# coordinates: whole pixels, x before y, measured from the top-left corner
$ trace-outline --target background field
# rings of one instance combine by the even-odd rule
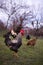
[[[18,53],[19,57],[17,58],[11,54],[14,52],[12,51],[5,45],[3,35],[1,35],[5,32],[1,32],[3,33],[0,33],[0,65],[43,65],[43,39],[38,39],[35,46],[34,47],[28,46],[26,45],[27,41],[23,36],[23,43],[21,47],[19,48],[19,52]]]

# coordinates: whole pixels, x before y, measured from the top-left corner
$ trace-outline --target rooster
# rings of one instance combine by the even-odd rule
[[[21,47],[22,43],[22,37],[24,34],[24,30],[20,30],[20,33],[19,31],[18,36],[15,32],[15,35],[13,32],[13,35],[17,36],[15,37],[12,41],[9,37],[10,32],[9,34],[8,32],[4,37],[5,37],[5,43],[10,49],[10,50],[14,51],[16,56],[17,56],[18,49]]]
[[[38,39],[35,38],[33,39],[28,40],[27,45],[35,46],[34,45],[36,44],[36,40]]]

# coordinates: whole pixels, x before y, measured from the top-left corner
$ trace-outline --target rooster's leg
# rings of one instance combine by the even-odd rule
[[[13,57],[14,55],[17,59],[19,57],[18,53],[14,52],[13,53]]]

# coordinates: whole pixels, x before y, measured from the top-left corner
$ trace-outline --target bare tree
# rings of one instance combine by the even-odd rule
[[[3,9],[8,16],[7,24],[6,28],[7,27],[10,25],[15,26],[14,27],[16,30],[16,26],[18,28],[19,26],[20,29],[25,26],[25,25],[29,23],[30,20],[34,18],[33,12],[32,11],[29,6],[24,5],[20,4],[22,5],[18,4],[17,3],[17,6],[15,2],[13,7],[12,0],[10,0],[7,5],[9,5],[9,9],[7,6],[6,8],[6,4],[7,0],[3,5],[3,2],[0,6],[0,8]],[[22,9],[24,12],[22,14]],[[19,13],[21,10],[21,14]],[[26,20],[28,22],[23,21]],[[5,5],[4,7],[2,6]],[[29,22],[28,20],[29,18]],[[13,24],[14,24],[15,25],[13,25]]]

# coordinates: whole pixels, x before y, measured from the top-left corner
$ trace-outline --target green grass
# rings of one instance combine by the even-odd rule
[[[14,52],[12,51],[6,46],[4,42],[4,39],[1,35],[0,37],[0,65],[43,65],[43,39],[38,39],[35,46],[34,47],[28,46],[26,45],[27,41],[24,37],[23,39],[23,43],[21,47],[19,48],[19,52],[18,53],[19,57],[17,58],[11,54]]]

